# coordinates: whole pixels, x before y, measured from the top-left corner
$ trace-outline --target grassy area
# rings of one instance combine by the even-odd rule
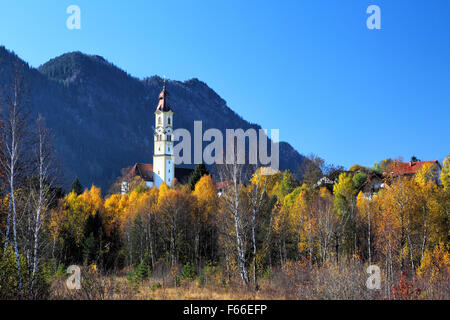
[[[321,267],[310,268],[303,264],[293,262],[285,265],[284,269],[274,269],[269,276],[265,276],[258,280],[259,290],[255,291],[252,287],[246,288],[236,275],[230,277],[219,270],[207,275],[180,278],[182,272],[176,268],[161,276],[142,279],[128,276],[134,271],[126,270],[110,275],[102,275],[88,268],[84,268],[82,279],[82,288],[78,290],[67,290],[64,277],[58,278],[52,283],[50,299],[113,300],[117,299],[128,300],[217,300],[254,300],[265,299],[269,300],[320,299],[344,300],[363,299],[396,299],[405,300],[428,299],[442,299],[446,300],[450,298],[450,280],[444,273],[435,278],[415,277],[399,274],[394,280],[392,285],[382,278],[382,285],[380,290],[369,290],[366,286],[367,275],[366,270],[367,266],[358,262],[349,262],[344,265],[338,266],[333,264]]]
[[[126,300],[205,300],[249,300],[272,299],[280,300],[287,299],[294,299],[295,297],[273,288],[273,284],[268,280],[261,281],[260,290],[255,292],[237,284],[222,285],[216,286],[210,285],[206,286],[200,285],[197,280],[191,280],[183,281],[179,286],[169,283],[163,284],[156,279],[151,278],[137,283],[132,283],[124,276],[100,276],[94,280],[90,279],[88,284],[84,283],[81,290],[68,290],[63,279],[55,280],[52,286],[52,299],[70,299],[95,300],[99,299]]]

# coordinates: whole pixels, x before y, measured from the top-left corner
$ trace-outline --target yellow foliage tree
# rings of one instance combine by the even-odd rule
[[[443,281],[447,281],[450,274],[450,258],[449,247],[445,245],[441,242],[432,249],[426,250],[424,257],[420,266],[418,269],[417,273],[420,278],[428,278],[430,282]]]
[[[292,225],[296,228],[298,235],[298,249],[300,253],[307,252],[308,258],[311,265],[313,257],[313,233],[315,228],[316,222],[312,214],[312,207],[313,191],[304,184],[300,189],[298,194],[293,203],[290,210],[290,220]]]
[[[197,205],[199,209],[199,221],[204,222],[208,220],[208,215],[216,209],[218,200],[217,195],[217,191],[214,183],[210,175],[205,175],[196,183],[193,193],[197,201]]]
[[[82,200],[81,195],[79,197],[75,192],[71,191],[64,199],[64,208],[63,215],[64,227],[72,236],[77,244],[80,244],[83,238],[84,234],[84,229],[85,223],[90,213],[85,210],[86,207]]]
[[[122,214],[120,210],[120,206],[121,196],[120,194],[113,194],[106,199],[104,203],[103,217],[103,221],[105,228],[106,233],[109,235],[112,230],[114,224],[118,223]]]
[[[440,178],[441,183],[446,191],[450,192],[450,155],[446,157],[443,162],[443,166],[441,171]]]
[[[425,163],[419,170],[415,175],[414,178],[415,182],[422,186],[427,184],[429,182],[433,182],[438,181],[439,178],[438,173],[437,167],[435,164]]]
[[[85,190],[78,198],[77,200],[81,203],[82,206],[84,211],[93,216],[98,213],[101,209],[103,205],[103,200],[101,196],[101,190],[93,185],[90,190]]]

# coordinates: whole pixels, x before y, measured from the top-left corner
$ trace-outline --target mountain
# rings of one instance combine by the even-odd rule
[[[84,54],[80,52],[67,53],[49,61],[36,69],[32,67],[4,47],[0,47],[0,88],[8,86],[13,76],[14,64],[18,62],[22,69],[27,87],[29,107],[33,116],[41,113],[45,118],[55,137],[55,148],[64,173],[64,183],[67,187],[77,175],[84,186],[97,185],[106,191],[120,174],[121,169],[138,162],[152,163],[153,148],[154,113],[163,82],[160,77],[154,76],[141,80],[133,77],[99,56]],[[259,129],[260,127],[245,120],[227,106],[226,101],[204,83],[196,78],[186,81],[167,81],[167,87],[170,94],[170,103],[175,115],[174,128],[187,128],[193,137],[193,120],[203,120],[203,130],[217,128],[223,131],[227,128]],[[289,169],[299,177],[298,167],[306,159],[285,142],[280,142],[280,169]]]

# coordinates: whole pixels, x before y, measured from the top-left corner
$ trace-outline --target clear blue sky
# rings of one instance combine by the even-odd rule
[[[413,154],[422,159],[443,159],[450,151],[450,0],[418,1],[307,0],[279,1],[229,0],[151,0],[115,1],[87,0],[21,0],[0,2],[0,42],[35,67],[60,54],[77,50],[90,54],[98,54],[135,76],[141,78],[156,74],[176,80],[185,80],[196,77],[204,81],[224,98],[230,107],[249,121],[260,124],[265,128],[279,128],[281,139],[289,142],[302,154],[315,153],[329,162],[348,167],[353,164],[370,165],[384,158],[401,156],[407,161]],[[381,30],[368,30],[366,26],[366,9],[371,3],[381,7]],[[81,7],[81,30],[68,30],[66,9],[71,3]]]

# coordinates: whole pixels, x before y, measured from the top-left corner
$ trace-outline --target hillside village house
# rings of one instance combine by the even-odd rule
[[[370,199],[381,189],[385,187],[386,179],[389,177],[395,178],[400,177],[412,177],[425,165],[431,165],[431,173],[430,178],[437,184],[439,184],[439,178],[442,167],[436,159],[431,161],[422,161],[400,162],[396,162],[389,173],[385,173],[383,174],[374,172],[370,173],[367,173],[367,179],[362,188],[365,197]],[[331,174],[324,176],[317,181],[314,187],[325,187],[332,192],[334,184],[338,182],[339,175],[344,172],[352,173],[348,171],[336,170],[331,173]]]
[[[404,176],[411,177],[417,173],[425,165],[431,165],[432,175],[432,179],[433,177],[435,183],[439,184],[439,178],[442,168],[440,164],[436,159],[431,161],[426,161],[404,162],[399,162],[395,165],[390,173],[394,177]]]

